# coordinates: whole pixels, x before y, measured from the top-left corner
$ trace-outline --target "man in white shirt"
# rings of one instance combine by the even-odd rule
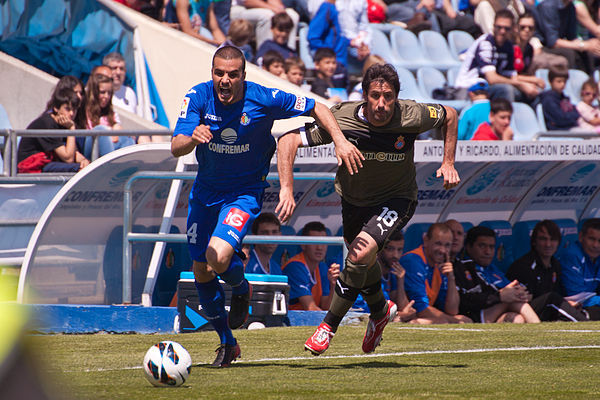
[[[112,52],[103,57],[103,65],[107,66],[111,69],[112,73],[111,77],[113,81],[113,95],[112,102],[113,106],[117,106],[131,112],[142,116],[138,107],[137,96],[133,89],[125,85],[124,84],[126,73],[126,66],[124,57],[119,52]]]

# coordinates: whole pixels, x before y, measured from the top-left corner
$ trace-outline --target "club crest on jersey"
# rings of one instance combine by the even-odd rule
[[[465,271],[465,275],[467,279],[467,280],[471,281],[472,279],[472,277],[469,271]]]
[[[250,123],[250,117],[248,116],[246,112],[244,112],[241,117],[240,120],[241,125],[246,126]]]
[[[401,150],[405,145],[405,139],[403,135],[399,135],[397,139],[394,145],[394,146],[397,150]]]
[[[244,227],[250,216],[249,214],[243,211],[236,208],[232,208],[224,219],[223,224],[228,225],[235,229],[241,233]]]
[[[224,142],[228,144],[233,144],[237,139],[237,134],[235,130],[231,128],[225,128],[221,133],[221,137]]]
[[[181,108],[179,116],[179,118],[186,118],[187,116],[187,112],[190,101],[190,98],[188,97],[184,97]]]

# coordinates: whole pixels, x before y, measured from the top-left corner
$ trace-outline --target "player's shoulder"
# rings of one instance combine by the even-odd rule
[[[205,99],[208,94],[212,92],[212,81],[207,81],[209,82],[202,82],[194,86],[187,91],[185,95],[187,97],[192,97],[201,99]]]

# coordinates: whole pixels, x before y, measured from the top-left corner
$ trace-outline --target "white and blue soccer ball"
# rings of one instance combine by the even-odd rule
[[[147,380],[154,386],[180,386],[186,381],[190,374],[192,363],[191,358],[186,349],[177,342],[169,341],[162,341],[152,346],[147,352],[144,358],[143,366]]]

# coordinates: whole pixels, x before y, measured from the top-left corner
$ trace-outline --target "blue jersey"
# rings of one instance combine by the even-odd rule
[[[249,256],[249,260],[246,266],[245,271],[246,273],[259,274],[282,275],[281,267],[277,261],[273,257],[269,261],[269,272],[266,271],[260,262],[255,250],[253,249]]]
[[[203,191],[229,192],[251,189],[261,189],[268,186],[265,180],[276,146],[271,131],[274,120],[310,114],[315,104],[314,99],[298,96],[276,89],[267,88],[252,82],[244,82],[244,98],[234,104],[223,105],[219,100],[213,86],[213,81],[208,81],[197,85],[188,91],[184,98],[177,123],[174,132],[174,136],[181,134],[191,137],[195,128],[199,125],[208,125],[213,135],[212,139],[209,143],[196,145],[196,158],[198,162],[198,172],[190,198],[195,198]]]

